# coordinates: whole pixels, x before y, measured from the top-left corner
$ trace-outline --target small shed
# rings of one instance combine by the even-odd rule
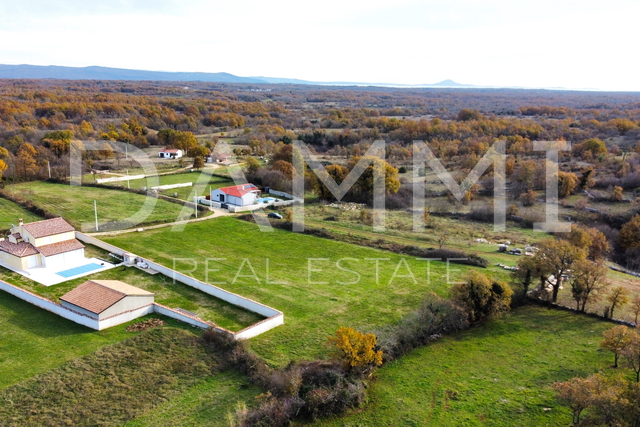
[[[183,151],[179,149],[165,149],[160,151],[159,152],[159,157],[162,158],[178,159],[182,157],[183,157]]]
[[[155,294],[120,281],[114,280],[90,280],[80,285],[61,297],[61,306],[99,321],[114,317],[119,315],[146,307],[154,303],[154,298]]]

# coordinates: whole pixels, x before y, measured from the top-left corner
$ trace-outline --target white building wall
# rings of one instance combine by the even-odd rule
[[[154,302],[154,298],[153,294],[148,296],[127,296],[99,314],[98,318],[102,321],[104,319],[112,317],[112,316],[138,309],[142,307],[148,306]]]

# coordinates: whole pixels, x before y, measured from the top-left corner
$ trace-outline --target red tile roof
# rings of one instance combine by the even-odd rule
[[[260,191],[255,185],[251,184],[242,184],[244,185],[239,185],[221,188],[219,189],[226,194],[237,197],[241,197],[248,193],[253,192]]]
[[[37,250],[41,253],[46,257],[77,250],[81,249],[85,247],[81,242],[75,239],[65,241],[37,247]]]
[[[127,296],[132,295],[155,295],[122,282],[111,280],[100,280],[92,281],[90,280],[80,285],[61,297],[60,300],[74,305],[96,314],[100,314],[113,305]]]
[[[46,220],[25,224],[22,227],[35,238],[39,238],[75,231],[73,227],[62,218],[55,218]]]
[[[31,244],[26,242],[12,243],[7,240],[3,240],[5,241],[0,241],[0,250],[21,258],[38,254],[38,250]]]

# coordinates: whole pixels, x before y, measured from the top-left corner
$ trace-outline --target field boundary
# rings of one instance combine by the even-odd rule
[[[278,310],[221,288],[209,284],[140,256],[131,254],[120,248],[78,231],[76,231],[76,238],[81,241],[101,248],[124,258],[140,259],[152,269],[174,280],[194,288],[219,299],[265,317],[266,318],[236,333],[196,318],[174,311],[170,317],[177,315],[184,316],[191,325],[195,321],[202,323],[197,326],[206,328],[210,327],[231,335],[236,339],[248,339],[259,335],[280,325],[284,324],[284,314]],[[171,310],[166,307],[162,306],[166,310]]]

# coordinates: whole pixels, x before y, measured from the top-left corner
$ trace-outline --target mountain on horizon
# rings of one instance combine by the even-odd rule
[[[348,82],[319,82],[290,78],[258,77],[243,77],[224,72],[213,73],[197,72],[171,72],[125,69],[96,66],[80,67],[54,66],[43,66],[23,64],[19,65],[0,65],[0,79],[51,79],[74,80],[118,80],[141,81],[166,81],[187,82],[191,81],[219,83],[285,84],[324,85],[355,86],[369,86],[416,87],[475,87],[471,85],[460,84],[451,80],[446,80],[433,84],[420,84],[416,85],[384,83]]]

